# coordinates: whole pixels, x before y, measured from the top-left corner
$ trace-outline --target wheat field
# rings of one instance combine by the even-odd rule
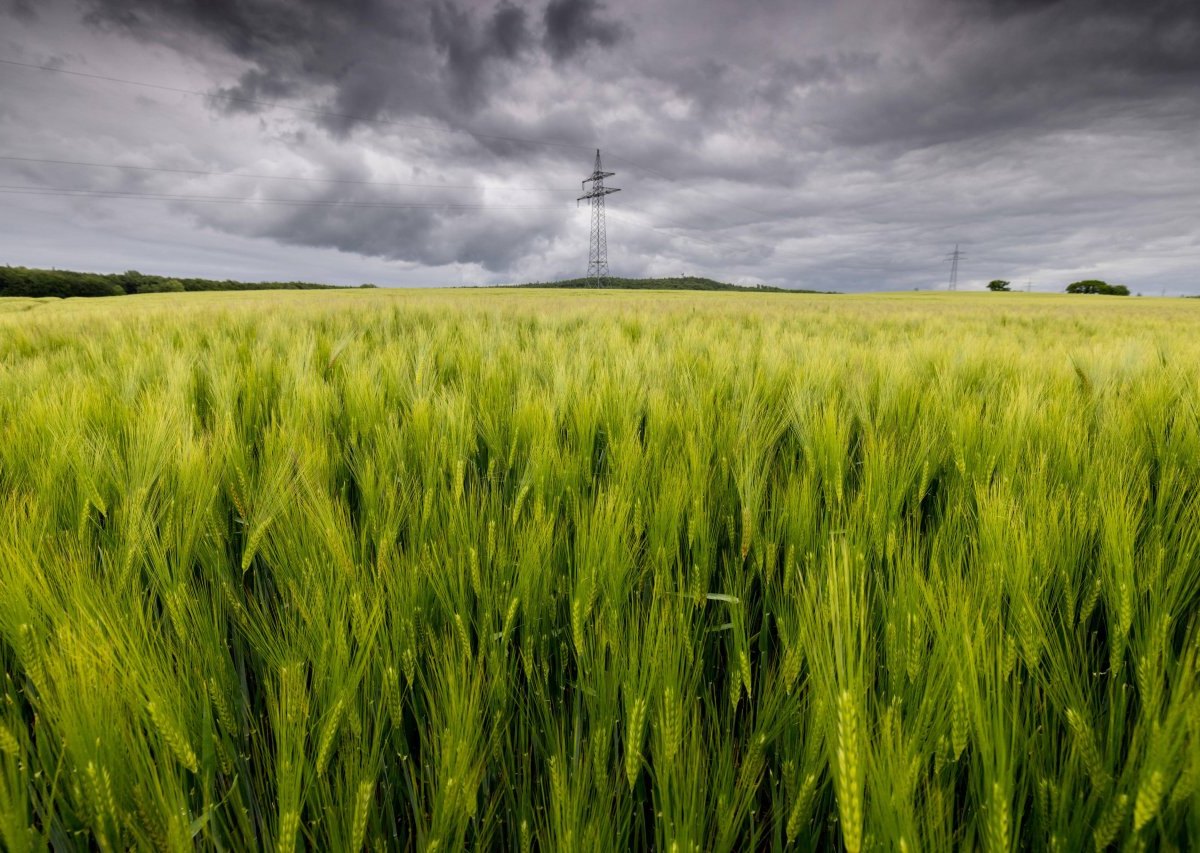
[[[1185,849],[1200,830],[1200,302],[988,294],[869,296],[502,291],[338,293],[169,294],[109,300],[0,300],[0,846],[10,851],[92,849],[526,851]]]

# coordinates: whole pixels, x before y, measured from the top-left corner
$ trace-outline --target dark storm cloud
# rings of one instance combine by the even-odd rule
[[[33,0],[6,0],[4,7],[9,12],[15,17],[29,21],[36,19],[36,9]]]
[[[967,7],[974,11],[985,11],[997,16],[1002,17],[1039,11],[1064,3],[1067,0],[954,0],[959,4]]]
[[[526,10],[503,1],[496,8],[488,25],[489,36],[487,40],[498,54],[509,59],[515,58],[518,53],[529,45],[531,38],[528,27]]]
[[[295,81],[275,71],[255,68],[242,73],[236,85],[218,88],[211,100],[212,105],[218,109],[233,111],[257,112],[260,108],[259,102],[290,98],[298,94],[299,86]]]
[[[249,100],[263,99],[331,86],[335,94],[329,109],[344,116],[330,121],[337,129],[348,130],[359,118],[368,121],[384,116],[428,115],[450,120],[477,111],[504,81],[506,71],[537,43],[527,10],[506,0],[493,4],[457,3],[452,0],[359,0],[353,3],[336,0],[181,0],[165,3],[148,0],[81,0],[96,26],[116,28],[147,41],[159,41],[172,32],[183,50],[194,36],[254,65],[225,94]],[[552,0],[545,10],[544,47],[557,59],[567,58],[591,44],[609,47],[620,38],[623,28],[605,19],[596,0]],[[254,109],[243,101],[236,109]]]
[[[475,20],[448,2],[407,2],[312,0],[181,0],[166,3],[147,0],[84,0],[91,22],[102,28],[117,29],[147,42],[166,42],[183,51],[203,55],[214,47],[252,65],[222,94],[254,101],[279,97],[332,92],[326,123],[340,131],[381,116],[434,115],[444,118],[480,98],[481,72],[490,60],[510,54],[518,35],[509,18],[496,29],[477,29]],[[244,101],[232,105],[241,111],[258,107]]]
[[[628,32],[619,22],[603,17],[601,4],[596,0],[550,0],[544,11],[545,35],[545,44],[548,51],[555,59],[562,60],[570,57],[592,44],[608,48],[621,40]]]
[[[1172,19],[1189,16],[1200,17],[1200,11],[1192,0],[1139,0],[1135,3],[1128,0],[946,0],[952,4],[973,11],[982,11],[1001,17],[1033,13],[1053,8],[1067,9],[1076,18],[1096,13],[1119,14],[1130,16],[1159,16]]]
[[[439,68],[430,31],[432,9],[427,2],[397,4],[364,0],[347,4],[333,0],[179,0],[165,3],[148,0],[83,0],[88,20],[98,27],[116,29],[147,42],[166,42],[182,51],[202,54],[215,47],[251,64],[234,86],[222,92],[252,100],[276,93],[289,95],[330,85],[335,89],[334,104],[330,111],[373,118],[388,108],[403,114],[432,112],[445,90],[445,69]],[[429,67],[443,72],[431,81]],[[237,109],[254,109],[254,105],[242,103]]]
[[[1050,72],[1043,80],[1048,85],[1066,83],[1085,88],[1090,83],[1098,90],[1110,92],[1118,76],[1132,89],[1148,78],[1200,71],[1200,4],[1192,0],[1041,0],[944,0],[934,6],[938,17],[954,16],[982,53],[992,58],[1000,59],[992,45],[1007,51],[1011,61],[995,65],[996,72],[1009,71],[1019,80],[1039,71]],[[1173,85],[1186,84],[1190,80],[1163,80]]]
[[[461,102],[469,103],[484,96],[483,76],[495,60],[514,60],[531,42],[524,10],[507,3],[499,4],[489,18],[478,24],[468,12],[448,2],[438,2],[432,6],[432,36],[442,51],[457,95]]]
[[[950,0],[932,5],[922,21],[929,31],[924,52],[891,58],[879,66],[882,73],[871,87],[825,108],[833,140],[844,145],[889,145],[899,148],[953,143],[1080,126],[1117,111],[1150,116],[1176,97],[1187,102],[1169,106],[1186,122],[1200,114],[1194,94],[1200,86],[1200,4],[1165,2],[1138,4],[1095,2],[1023,2],[988,0]],[[995,13],[1003,13],[1004,21],[995,23]]]

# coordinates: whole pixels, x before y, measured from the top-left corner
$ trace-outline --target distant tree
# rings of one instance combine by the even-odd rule
[[[117,284],[120,285],[127,294],[137,293],[141,291],[141,286],[147,281],[148,277],[135,270],[129,270],[125,272],[112,277]]]
[[[994,292],[1010,292],[1010,282],[1003,280],[992,280],[987,285],[988,289]]]
[[[1079,294],[1095,294],[1128,296],[1130,291],[1123,285],[1112,285],[1100,280],[1083,280],[1069,284],[1066,288],[1066,293]]]
[[[176,279],[167,279],[155,277],[147,277],[138,287],[138,293],[151,293],[184,292],[185,288],[182,282]]]
[[[377,285],[372,283],[364,283],[359,285],[359,289],[372,289],[377,288]]]

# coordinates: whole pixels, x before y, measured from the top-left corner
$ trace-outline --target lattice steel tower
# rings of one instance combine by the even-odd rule
[[[951,268],[949,284],[949,290],[957,290],[959,261],[965,259],[966,255],[960,251],[958,243],[956,244],[954,252],[946,256],[946,260],[951,261]]]
[[[615,176],[613,172],[602,171],[600,152],[597,148],[594,170],[590,177],[582,181],[583,189],[587,191],[577,199],[577,203],[586,200],[590,201],[591,208],[590,251],[587,278],[591,280],[594,286],[602,287],[609,271],[608,267],[605,216],[605,196],[618,191],[618,188],[604,186],[604,178]],[[587,188],[588,183],[592,184],[591,189]]]

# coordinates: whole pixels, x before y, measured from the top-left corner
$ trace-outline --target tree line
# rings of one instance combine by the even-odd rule
[[[336,286],[303,282],[245,282],[196,278],[178,278],[144,274],[133,270],[115,274],[103,274],[53,269],[49,270],[14,266],[2,266],[0,270],[0,296],[47,297],[94,297],[166,292],[203,291],[241,291],[287,289],[291,290],[330,289]]]

